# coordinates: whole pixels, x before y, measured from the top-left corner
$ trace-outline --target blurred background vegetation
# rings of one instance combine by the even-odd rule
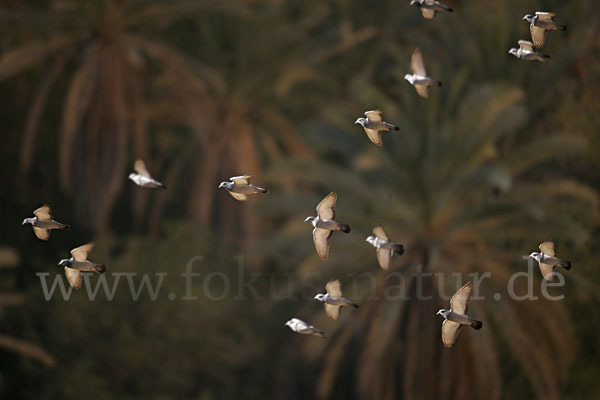
[[[600,398],[599,227],[600,149],[600,3],[596,0],[445,1],[456,10],[426,22],[408,0],[211,0],[145,1],[5,0],[0,3],[0,121],[3,126],[0,255],[0,397],[10,399],[50,398],[249,399],[417,399],[516,398],[575,399]],[[386,300],[368,295],[373,283],[367,279],[345,293],[362,306],[334,323],[312,297],[334,276],[349,284],[354,274],[371,273],[378,295],[394,284],[377,266],[373,249],[363,240],[378,223],[408,250],[391,268],[407,277],[409,292],[416,290],[410,274],[420,268],[423,272],[493,273],[481,288],[487,300],[472,303],[472,313],[486,324],[481,332],[464,332],[452,351],[442,348],[437,311],[446,301]],[[98,244],[92,258],[109,266],[109,272],[168,273],[156,302],[144,295],[136,302],[123,286],[112,300],[89,301],[84,291],[45,302],[37,273],[62,274],[56,263],[72,248],[94,239]],[[559,254],[574,261],[564,287],[551,292],[567,296],[562,302],[493,300],[492,293],[505,293],[509,276],[527,268],[523,258],[549,237],[557,241]],[[236,300],[237,291],[218,301],[202,296],[202,279],[194,280],[195,301],[182,301],[186,283],[180,276],[191,257],[205,256],[193,269],[200,273],[223,272],[237,282],[239,270],[234,256],[244,255],[243,274],[262,273],[255,286],[259,295]],[[522,15],[538,10],[556,12],[569,31],[551,33],[544,51],[553,57],[549,64],[524,63],[507,54],[509,48],[530,36]],[[330,260],[318,261],[305,219],[328,191],[338,192],[338,218],[353,227],[352,235],[334,235]],[[420,47],[432,76],[445,82],[426,102],[403,79],[416,46]],[[71,232],[55,232],[45,244],[19,223],[45,202],[50,203],[58,220],[72,225]],[[384,148],[374,147],[354,121],[365,111],[377,108],[402,131],[384,135]],[[246,173],[272,192],[241,204],[216,187],[222,179]],[[144,158],[151,172],[170,188],[165,191],[142,191],[126,179],[135,158]],[[328,341],[292,334],[283,324],[295,315],[328,332]],[[434,293],[439,286],[449,294],[457,282],[428,278],[424,286]],[[534,275],[534,293],[539,295],[540,275]],[[287,291],[287,277],[299,283]]]

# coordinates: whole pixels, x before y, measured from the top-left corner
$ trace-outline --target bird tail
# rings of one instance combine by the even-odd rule
[[[567,30],[567,26],[565,25],[558,25],[556,26],[558,30],[565,31]]]
[[[393,130],[398,131],[401,129],[397,126],[393,125],[386,122],[384,122],[384,126],[389,130]]]
[[[403,245],[399,244],[394,244],[393,247],[395,253],[399,255],[400,255],[404,254],[404,250]]]
[[[62,224],[59,229],[68,230],[70,229],[70,225],[66,224]]]
[[[95,268],[95,272],[102,274],[106,272],[107,269],[105,265],[96,265]]]
[[[269,193],[269,190],[267,189],[252,185],[251,184],[251,188],[257,192],[260,193]]]
[[[434,84],[438,86],[439,87],[443,86],[442,85],[442,82],[440,81],[434,81]]]
[[[160,182],[159,187],[163,189],[167,189],[167,186],[162,183],[161,184]]]
[[[346,224],[340,224],[339,227],[340,230],[345,233],[349,233],[351,230],[351,229],[350,225]]]
[[[452,8],[448,7],[447,10],[449,12],[453,12],[454,10]]]
[[[353,307],[355,308],[359,308],[359,305],[356,304],[350,301],[349,300],[348,304]]]
[[[571,269],[571,262],[569,261],[561,261],[560,266],[566,270],[568,270],[567,271]]]
[[[545,54],[541,54],[542,60],[544,62],[546,62],[550,60],[552,58],[549,55]]]
[[[482,328],[483,324],[481,321],[475,320],[471,320],[471,327],[476,330],[480,330]]]

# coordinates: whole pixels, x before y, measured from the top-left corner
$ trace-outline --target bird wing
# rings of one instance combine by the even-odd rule
[[[426,85],[415,84],[414,86],[418,94],[422,97],[427,99],[429,96],[429,87],[430,86]]]
[[[137,159],[134,164],[134,169],[138,174],[147,178],[151,178],[150,174],[146,168],[144,161],[140,159]]]
[[[451,306],[451,310],[456,313],[465,314],[467,313],[469,299],[472,292],[472,282],[468,282],[460,288],[453,296],[450,301]]]
[[[249,183],[249,178],[251,178],[251,176],[249,175],[245,175],[241,176],[231,177],[230,180],[236,184],[244,185],[248,185]]]
[[[76,261],[86,261],[89,253],[91,252],[95,245],[94,243],[88,243],[72,250],[71,249],[71,253],[73,257]]]
[[[536,16],[537,16],[539,20],[546,21],[553,21],[554,18],[556,14],[555,13],[547,12],[536,12]]]
[[[342,297],[342,293],[341,286],[339,279],[335,279],[337,280],[332,280],[327,283],[326,285],[326,289],[328,294],[333,297]]]
[[[523,40],[519,40],[518,43],[519,47],[524,50],[534,52],[533,45],[533,43],[529,41]]]
[[[365,116],[371,121],[376,122],[383,122],[382,112],[379,110],[371,110],[373,111],[369,111],[365,112]]]
[[[426,72],[422,55],[419,48],[415,48],[415,49],[412,54],[411,63],[411,68],[414,75],[419,75],[417,76],[425,77],[426,76]]]
[[[237,193],[230,191],[228,191],[230,195],[236,199],[236,200],[241,201],[246,201],[248,198],[246,194]]]
[[[389,267],[393,252],[389,249],[379,248],[376,252],[378,261],[382,269],[387,270]]]
[[[329,304],[325,304],[325,309],[326,313],[331,319],[336,320],[338,319],[340,310],[340,306],[337,306]]]
[[[373,234],[377,237],[384,240],[389,242],[390,240],[383,228],[380,226],[376,226],[373,230]]]
[[[425,19],[433,19],[436,15],[436,11],[422,7],[421,8],[422,14]]]
[[[65,273],[67,280],[71,286],[75,289],[80,289],[82,285],[82,276],[80,272],[80,271],[71,268],[65,267]]]
[[[454,345],[460,331],[462,325],[453,321],[445,320],[442,325],[442,341],[445,347],[450,348]]]
[[[549,282],[553,282],[554,280],[555,275],[553,274],[554,268],[554,266],[550,264],[544,263],[539,263],[539,267],[544,279]]]
[[[318,215],[320,219],[331,220],[335,219],[335,209],[337,198],[337,194],[334,192],[332,192],[328,195],[317,205],[316,210]]]
[[[546,30],[542,28],[540,28],[532,24],[530,24],[530,31],[533,43],[536,48],[540,48],[544,46],[545,41],[546,37]]]
[[[377,130],[372,129],[364,128],[365,132],[372,143],[373,143],[380,147],[382,146],[382,143],[381,132]]]
[[[539,246],[540,251],[545,255],[552,257],[555,257],[555,246],[553,242],[551,241],[542,242]]]
[[[326,260],[328,257],[330,242],[330,238],[333,232],[329,230],[320,228],[315,228],[313,231],[313,239],[316,250],[319,256],[322,260]]]
[[[48,221],[52,220],[52,215],[50,205],[46,204],[34,211],[34,215],[40,220],[44,221]]]
[[[33,227],[34,233],[39,239],[46,241],[49,239],[50,234],[50,230],[36,227]]]

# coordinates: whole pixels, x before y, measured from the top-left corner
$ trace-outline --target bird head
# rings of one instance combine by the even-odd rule
[[[219,188],[231,189],[233,186],[233,182],[229,182],[225,181],[220,183]]]
[[[293,325],[294,319],[292,319],[288,320],[285,324],[285,326],[287,326],[291,327]]]
[[[318,294],[313,298],[321,302],[324,302],[325,300],[325,294]]]
[[[134,179],[136,175],[135,173],[130,173],[128,176],[128,177],[130,180],[134,180]]]
[[[536,252],[532,252],[528,257],[529,258],[531,258],[539,262],[541,258],[541,254]]]
[[[355,124],[360,124],[358,125],[364,126],[364,125],[366,122],[366,118],[358,118],[355,122]]]
[[[421,1],[419,0],[411,0],[410,5],[413,6],[411,5],[421,6]]]
[[[315,217],[310,216],[308,217],[303,221],[306,222],[311,222],[311,224],[314,219],[315,221]]]
[[[518,49],[516,48],[511,48],[508,53],[509,54],[513,54],[511,55],[517,56],[517,53]]]
[[[404,79],[411,83],[412,85],[412,75],[410,74],[405,74]]]
[[[369,236],[364,240],[367,242],[373,245],[374,247],[375,245],[375,237],[373,236]]]
[[[34,223],[34,218],[25,218],[22,223],[22,225],[30,224],[33,225]]]
[[[72,260],[70,259],[62,259],[58,264],[59,266],[64,267],[71,267],[72,263]]]
[[[528,14],[523,17],[523,20],[527,20],[528,22],[532,22],[534,18],[534,17],[535,16],[531,15]]]
[[[435,314],[437,315],[441,315],[445,318],[446,318],[449,312],[450,311],[445,309],[441,309]]]

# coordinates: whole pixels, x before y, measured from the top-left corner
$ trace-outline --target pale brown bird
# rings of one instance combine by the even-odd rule
[[[137,185],[146,188],[161,188],[166,189],[166,186],[152,177],[146,168],[144,161],[140,159],[137,159],[134,164],[134,169],[136,173],[129,173],[129,179],[133,181]]]
[[[305,322],[297,318],[293,318],[288,320],[285,325],[289,327],[293,331],[302,334],[311,335],[323,338],[327,337],[324,332]]]
[[[67,280],[72,287],[76,289],[80,289],[82,285],[82,278],[81,271],[89,271],[102,274],[102,273],[106,272],[106,265],[96,264],[88,260],[88,256],[95,245],[94,243],[88,243],[72,250],[71,253],[72,257],[69,259],[64,259],[59,262],[59,266],[63,266]]]
[[[377,261],[382,269],[387,270],[389,266],[394,253],[401,255],[404,253],[404,249],[402,245],[391,242],[387,234],[381,226],[378,226],[373,229],[374,236],[370,236],[366,238],[366,241],[376,248]]]
[[[253,185],[249,183],[250,175],[245,175],[241,176],[231,177],[229,182],[225,181],[220,183],[219,188],[225,188],[229,193],[234,198],[239,201],[245,201],[248,199],[248,195],[259,193],[268,193],[269,190],[259,187]]]
[[[571,261],[563,261],[555,256],[555,244],[551,241],[547,241],[539,244],[540,253],[532,252],[529,257],[537,261],[541,272],[544,279],[549,282],[553,282],[555,277],[554,270],[557,268],[563,268],[566,270],[571,270]]]
[[[326,260],[328,258],[330,243],[330,239],[334,231],[341,231],[348,234],[351,230],[350,225],[339,223],[335,221],[335,209],[337,198],[337,194],[332,192],[321,201],[316,207],[317,213],[317,217],[307,217],[304,222],[310,222],[313,227],[313,240],[317,253],[322,260]]]
[[[49,239],[51,229],[70,229],[69,225],[63,224],[53,219],[50,205],[46,204],[34,211],[35,217],[23,219],[22,225],[28,224],[32,225],[34,233],[39,239],[46,241]]]
[[[324,303],[326,313],[332,320],[337,320],[339,316],[340,308],[346,306],[351,306],[357,308],[360,306],[343,297],[340,281],[338,279],[327,282],[325,294],[317,294],[314,298],[319,301]]]
[[[437,315],[442,315],[445,319],[442,325],[442,341],[445,347],[449,348],[453,346],[457,338],[461,328],[465,325],[468,325],[477,330],[481,329],[483,323],[468,316],[467,315],[469,299],[472,292],[472,283],[468,282],[459,289],[450,300],[451,310],[441,309],[437,312]]]

